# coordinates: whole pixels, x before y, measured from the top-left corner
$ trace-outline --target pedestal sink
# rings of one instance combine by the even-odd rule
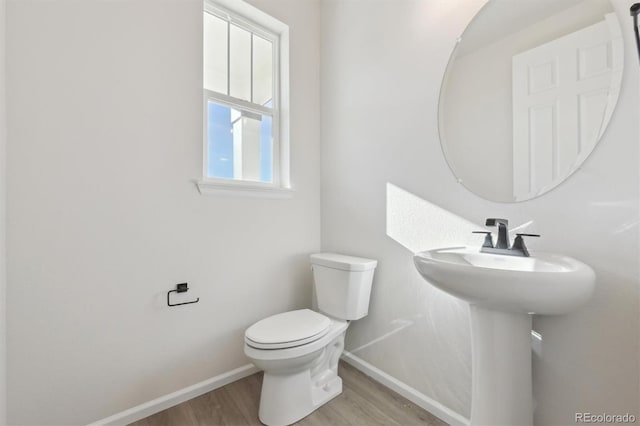
[[[414,255],[414,263],[421,275],[431,284],[452,295],[470,303],[472,342],[472,391],[471,426],[488,425],[529,426],[533,424],[533,416],[530,337],[533,314],[548,315],[565,314],[585,303],[592,294],[595,283],[595,274],[589,266],[570,257],[548,253],[539,253],[530,257],[522,257],[483,253],[479,249],[464,247],[453,247],[426,251]]]

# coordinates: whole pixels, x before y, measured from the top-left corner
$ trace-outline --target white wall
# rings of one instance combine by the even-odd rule
[[[5,22],[6,8],[6,0],[0,0],[0,425],[6,424],[6,307],[6,207],[6,118],[5,73],[5,34],[6,26]]]
[[[291,111],[292,183],[297,193],[290,201],[200,196],[192,180],[200,177],[202,160],[201,70],[202,66],[202,2],[198,0],[132,0],[121,2],[60,0],[42,1],[9,0],[7,45],[8,129],[8,291],[11,302],[8,313],[9,417],[10,424],[86,424],[248,363],[243,354],[243,332],[251,323],[272,313],[309,305],[311,281],[307,255],[320,248],[319,107],[319,2],[314,0],[259,0],[252,2],[291,27]],[[167,309],[166,292],[185,280],[191,285],[187,297],[200,297],[199,304]]]
[[[627,68],[617,110],[601,142],[580,170],[557,189],[535,200],[516,204],[501,204],[482,200],[459,185],[447,166],[440,147],[437,128],[438,95],[442,76],[456,38],[484,1],[480,0],[443,1],[325,0],[322,9],[322,248],[378,258],[369,316],[354,323],[347,336],[347,350],[466,417],[470,411],[470,352],[468,307],[427,284],[414,269],[411,252],[454,244],[481,244],[481,238],[466,234],[487,217],[507,217],[515,225],[533,221],[528,229],[543,235],[529,244],[532,249],[565,253],[591,264],[598,275],[597,289],[591,301],[582,309],[564,317],[534,318],[534,327],[544,338],[534,357],[535,424],[574,424],[574,412],[638,413],[639,337],[639,194],[638,73],[628,12],[631,0],[613,1],[625,34]]]

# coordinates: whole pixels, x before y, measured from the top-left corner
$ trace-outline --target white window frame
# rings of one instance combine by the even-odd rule
[[[232,195],[255,196],[273,198],[290,198],[293,193],[290,180],[289,123],[289,32],[288,26],[251,5],[240,0],[204,0],[203,13],[209,13],[272,42],[273,48],[273,108],[265,107],[221,93],[211,91],[203,88],[203,168],[202,177],[196,183],[201,195]],[[251,112],[272,117],[272,132],[273,139],[272,150],[272,183],[234,179],[215,178],[208,177],[208,120],[208,101]]]

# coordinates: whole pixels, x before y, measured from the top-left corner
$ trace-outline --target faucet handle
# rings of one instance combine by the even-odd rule
[[[486,234],[485,237],[482,247],[489,248],[494,248],[492,237],[492,233],[489,231],[472,231],[472,233],[481,234]]]
[[[512,250],[523,252],[522,253],[524,256],[529,257],[529,252],[526,246],[522,237],[538,237],[542,236],[540,234],[518,233],[517,232],[512,248]]]

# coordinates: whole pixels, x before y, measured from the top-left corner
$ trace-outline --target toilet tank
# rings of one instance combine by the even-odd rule
[[[310,256],[313,271],[315,291],[319,311],[338,319],[349,320],[357,320],[367,315],[368,311],[373,275],[377,264],[376,260],[331,253],[318,253]]]

